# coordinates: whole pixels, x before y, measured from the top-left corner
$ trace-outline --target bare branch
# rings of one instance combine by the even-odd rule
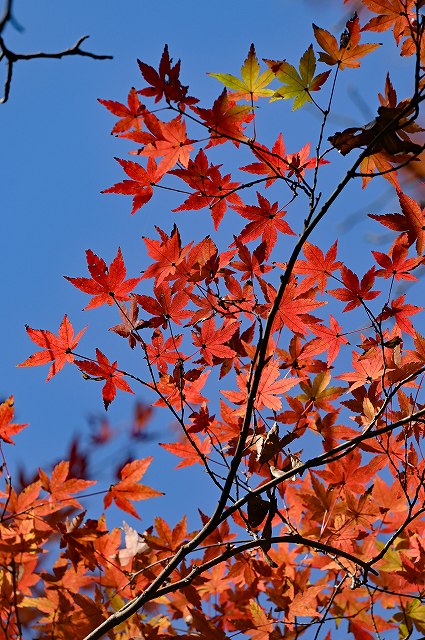
[[[10,50],[7,46],[2,35],[0,35],[0,60],[5,60],[6,70],[6,76],[3,91],[3,97],[0,99],[0,103],[6,103],[9,97],[15,63],[21,60],[44,59],[59,59],[69,56],[78,56],[87,57],[98,60],[112,59],[114,56],[98,54],[81,49],[82,43],[90,37],[87,35],[83,36],[71,47],[58,52],[49,53],[43,51],[32,53],[17,53]],[[0,20],[0,34],[2,34],[6,24],[10,23],[17,28],[17,24],[12,15],[12,0],[8,0],[6,4],[3,16]]]

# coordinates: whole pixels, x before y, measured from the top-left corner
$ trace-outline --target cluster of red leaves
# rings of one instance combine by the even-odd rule
[[[363,0],[363,7],[374,14],[362,29],[357,15],[348,21],[339,41],[325,29],[313,26],[320,58],[310,45],[297,65],[267,60],[263,72],[252,44],[239,78],[230,74],[211,74],[227,87],[209,108],[200,107],[180,79],[180,62],[173,64],[166,46],[157,70],[141,61],[139,67],[147,87],[130,90],[127,106],[111,100],[100,102],[119,119],[112,132],[137,144],[137,161],[118,160],[128,178],[104,191],[133,196],[132,214],[144,207],[162,186],[184,195],[174,212],[210,210],[211,235],[196,234],[187,244],[176,223],[169,233],[156,225],[157,237],[143,237],[148,264],[140,277],[128,278],[121,249],[109,265],[91,250],[86,251],[89,277],[67,277],[68,281],[91,298],[86,310],[111,305],[119,322],[110,329],[141,354],[146,366],[131,376],[97,347],[95,360],[75,353],[84,329],[76,335],[66,315],[57,333],[27,328],[30,339],[42,348],[19,366],[50,364],[49,380],[68,362],[80,369],[84,379],[100,381],[106,410],[118,390],[132,393],[138,384],[151,396],[151,406],[167,407],[180,427],[179,441],[160,445],[179,459],[178,467],[200,464],[222,494],[213,520],[200,511],[200,528],[189,532],[185,516],[172,528],[159,516],[142,534],[129,526],[109,531],[104,517],[88,519],[75,495],[93,485],[71,460],[59,462],[49,475],[42,470],[19,491],[8,482],[0,498],[0,640],[20,638],[24,627],[44,639],[88,636],[119,609],[120,639],[162,640],[176,636],[224,640],[238,633],[255,640],[298,638],[315,624],[320,631],[327,620],[345,619],[355,640],[368,640],[399,625],[404,636],[425,632],[424,588],[425,464],[421,451],[425,407],[420,396],[425,365],[425,341],[409,319],[423,310],[393,290],[394,281],[416,282],[412,272],[423,263],[425,209],[400,189],[392,168],[420,153],[409,135],[415,132],[415,104],[408,100],[399,103],[388,76],[377,119],[367,126],[331,135],[331,144],[343,153],[366,147],[358,165],[366,185],[378,167],[397,189],[400,211],[370,216],[394,233],[389,251],[372,251],[364,274],[357,274],[339,259],[337,241],[322,249],[308,239],[320,218],[316,185],[325,162],[320,146],[310,158],[311,144],[302,140],[299,152],[287,154],[281,132],[271,148],[258,140],[261,122],[254,101],[294,99],[294,109],[314,100],[310,92],[335,91],[337,74],[356,68],[378,45],[361,42],[363,31],[392,30],[404,56],[417,53],[417,67],[423,65],[423,30],[416,15],[424,2]],[[103,490],[105,510],[113,505],[136,518],[141,518],[133,503],[162,494],[140,483],[153,458],[121,461],[118,481]],[[210,148],[227,144],[249,157],[237,178],[210,160]],[[24,425],[13,424],[13,399],[0,404],[0,437],[6,444]],[[138,96],[165,105],[170,119],[161,120]],[[225,216],[233,221],[228,243],[216,232]],[[107,422],[91,441],[99,446],[113,436]],[[42,557],[57,541],[58,557],[43,568]],[[140,410],[132,434],[137,438],[149,412]],[[144,613],[135,613],[129,603],[138,594]],[[331,67],[316,76],[316,62]],[[275,90],[267,88],[276,79],[284,84]],[[320,313],[328,302],[334,315]],[[136,290],[151,281],[149,293]],[[326,122],[328,108],[318,107]],[[213,400],[220,384],[221,402]],[[327,639],[337,636],[327,625]],[[255,186],[256,198],[246,194]]]

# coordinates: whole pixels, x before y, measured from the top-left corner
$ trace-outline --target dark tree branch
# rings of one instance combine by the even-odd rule
[[[67,56],[78,56],[87,57],[98,60],[113,59],[112,55],[102,55],[81,49],[81,45],[89,36],[83,36],[71,47],[58,52],[48,53],[43,51],[25,54],[23,53],[15,53],[8,48],[1,33],[2,34],[7,24],[12,24],[17,30],[22,30],[14,18],[12,12],[13,0],[7,0],[3,15],[0,20],[0,60],[5,60],[6,72],[6,76],[4,84],[3,93],[0,103],[6,103],[9,98],[15,63],[21,60],[44,59],[60,59]]]

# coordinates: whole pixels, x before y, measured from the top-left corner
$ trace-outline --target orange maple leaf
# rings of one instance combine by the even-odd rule
[[[104,304],[113,305],[115,301],[127,301],[132,298],[127,294],[139,283],[142,278],[132,278],[125,281],[126,271],[123,259],[121,249],[118,247],[117,255],[108,268],[105,262],[90,250],[86,251],[87,263],[91,278],[74,278],[65,276],[65,278],[80,290],[93,296],[92,300],[85,308],[85,310],[98,307]]]
[[[18,433],[28,425],[26,424],[22,424],[12,423],[14,415],[14,398],[13,395],[0,404],[0,439],[9,444],[15,444],[11,437]]]
[[[104,509],[108,508],[113,500],[117,507],[139,519],[140,517],[134,508],[130,501],[138,501],[160,496],[164,494],[153,489],[138,482],[143,476],[152,462],[153,456],[143,459],[135,460],[126,464],[120,471],[120,481],[110,487],[104,498]]]
[[[191,444],[187,439],[186,441],[168,444],[160,443],[160,446],[171,453],[183,459],[175,468],[183,468],[198,463],[202,463],[202,461],[197,450]],[[211,452],[211,442],[209,438],[202,439],[197,435],[192,433],[191,436],[192,441],[194,442],[200,453],[206,456]]]
[[[380,46],[380,44],[359,44],[360,40],[360,28],[358,16],[356,15],[346,22],[346,30],[342,33],[339,47],[335,37],[326,30],[319,27],[313,24],[314,34],[319,46],[324,50],[319,55],[319,60],[329,65],[338,65],[339,69],[352,68],[360,67],[359,57],[360,58],[370,53]]]
[[[81,504],[71,495],[82,491],[96,483],[96,481],[92,481],[70,477],[70,465],[69,461],[61,461],[54,467],[50,480],[48,476],[43,470],[39,468],[39,475],[42,487],[46,492],[50,494],[48,512],[50,513],[57,510],[70,506],[77,508],[82,508]]]
[[[74,338],[74,330],[66,314],[65,315],[58,330],[58,337],[46,330],[36,330],[27,326],[26,329],[31,340],[44,349],[31,355],[27,360],[17,365],[18,367],[37,366],[52,362],[47,378],[47,382],[62,369],[66,362],[74,363],[74,356],[72,353],[81,338],[87,327],[83,328]]]

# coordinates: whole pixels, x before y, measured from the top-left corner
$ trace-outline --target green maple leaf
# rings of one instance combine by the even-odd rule
[[[241,69],[241,73],[242,79],[230,74],[218,73],[211,73],[207,74],[216,78],[232,91],[232,99],[252,101],[256,100],[260,97],[268,97],[273,95],[274,91],[266,88],[274,78],[275,74],[272,70],[266,70],[260,76],[260,66],[256,54],[254,44],[251,44],[248,55]]]
[[[269,60],[265,60],[266,63],[283,85],[276,90],[272,96],[270,101],[285,99],[294,99],[293,110],[300,108],[306,102],[312,102],[310,92],[319,90],[329,75],[329,71],[321,73],[315,76],[316,64],[316,60],[312,45],[310,45],[301,58],[299,65],[299,72],[291,65],[285,61],[279,62]]]

